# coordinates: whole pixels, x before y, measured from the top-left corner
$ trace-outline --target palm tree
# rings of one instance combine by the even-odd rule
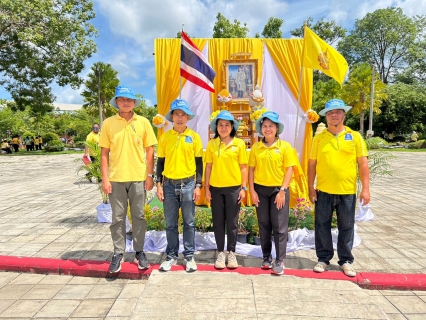
[[[343,91],[342,98],[347,104],[352,106],[351,111],[353,115],[360,115],[360,133],[364,134],[364,121],[365,113],[370,107],[371,83],[372,72],[371,67],[368,63],[362,63],[355,66],[355,67],[350,74],[348,82],[343,85]],[[380,107],[383,101],[387,99],[387,95],[385,92],[386,85],[379,79],[379,74],[375,73],[374,86],[374,91],[373,110],[375,114],[381,114]]]
[[[109,103],[110,99],[114,97],[115,89],[119,84],[119,80],[117,76],[118,72],[112,68],[111,64],[106,64],[102,62],[97,62],[91,67],[91,71],[88,75],[88,79],[84,82],[85,88],[81,94],[84,98],[84,102],[83,107],[87,109],[88,113],[92,116],[97,117],[99,116],[98,105],[99,107],[99,97],[98,84],[100,80],[100,98],[102,106],[102,117],[104,119],[116,113],[116,111]],[[100,79],[98,77],[100,74]]]

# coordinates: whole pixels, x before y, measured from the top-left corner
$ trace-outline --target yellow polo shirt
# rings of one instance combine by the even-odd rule
[[[19,144],[19,138],[16,138],[16,137],[12,139],[12,144]]]
[[[37,146],[39,143],[39,139],[37,138],[35,138],[34,141]]]
[[[324,131],[314,137],[309,158],[317,161],[316,167],[317,181],[316,189],[331,194],[339,194],[343,195],[356,193],[357,163],[357,158],[362,157],[368,157],[368,152],[365,142],[360,133],[352,130],[345,126],[345,131],[341,133],[336,137],[327,130]]]
[[[216,187],[228,187],[241,185],[242,179],[240,165],[248,164],[246,145],[242,139],[234,137],[232,141],[227,145],[220,142],[220,138],[213,139],[208,142],[205,155],[205,163],[212,163],[212,168],[210,180],[210,185]]]
[[[158,143],[150,122],[145,118],[135,114],[128,122],[118,114],[103,121],[102,131],[99,142],[100,147],[106,148],[110,149],[109,160],[109,181],[116,182],[145,181],[147,176],[147,169],[145,149]]]
[[[202,143],[199,134],[187,127],[185,131],[180,134],[173,129],[168,131],[162,135],[159,142],[157,156],[165,159],[164,170],[162,174],[164,176],[171,179],[183,179],[195,175],[196,169],[195,157],[202,157]]]
[[[269,147],[265,146],[262,141],[256,142],[252,147],[248,163],[249,167],[254,167],[254,183],[264,186],[281,186],[283,182],[285,172],[288,167],[292,167],[297,165],[298,161],[295,156],[292,146],[288,142],[281,140],[277,140],[274,144]]]
[[[100,136],[100,134],[95,134],[93,131],[89,133],[86,138],[86,142],[92,142],[98,144],[99,144]],[[93,151],[90,147],[88,148],[89,156],[94,156],[95,154],[94,149]]]

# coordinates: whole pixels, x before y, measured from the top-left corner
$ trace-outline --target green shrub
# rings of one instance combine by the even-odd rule
[[[411,149],[422,149],[426,148],[426,141],[424,140],[418,140],[420,141],[413,142],[408,144],[408,148]]]
[[[52,141],[48,142],[47,146],[45,146],[45,150],[49,152],[62,151],[64,150],[64,144],[59,140],[50,140]]]
[[[46,133],[43,137],[42,135],[43,143],[48,143],[52,141],[56,140],[60,141],[59,137],[56,133],[48,132],[50,133]]]
[[[383,139],[379,137],[371,137],[373,138],[366,139],[366,143],[369,150],[374,149],[379,149],[384,148],[388,146],[388,143]]]
[[[212,216],[211,211],[207,209],[203,209],[199,207],[196,207],[194,221],[196,230],[197,230],[203,233],[207,232],[211,229],[212,225]]]

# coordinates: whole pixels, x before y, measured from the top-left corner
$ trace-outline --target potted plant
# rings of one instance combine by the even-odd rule
[[[254,243],[255,245],[259,245],[261,244],[260,239],[260,233],[258,221],[257,217],[257,213],[255,211],[254,215],[254,219],[252,219],[251,231],[253,235],[254,239]]]
[[[238,217],[238,221],[237,228],[238,226],[237,233],[237,241],[241,243],[247,243],[248,241],[249,232],[247,226],[247,221],[249,213],[246,208],[241,208]]]

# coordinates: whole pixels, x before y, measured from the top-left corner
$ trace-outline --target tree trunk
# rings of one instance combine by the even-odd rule
[[[363,110],[361,110],[360,115],[360,132],[362,136],[364,133],[364,115],[365,111]]]

